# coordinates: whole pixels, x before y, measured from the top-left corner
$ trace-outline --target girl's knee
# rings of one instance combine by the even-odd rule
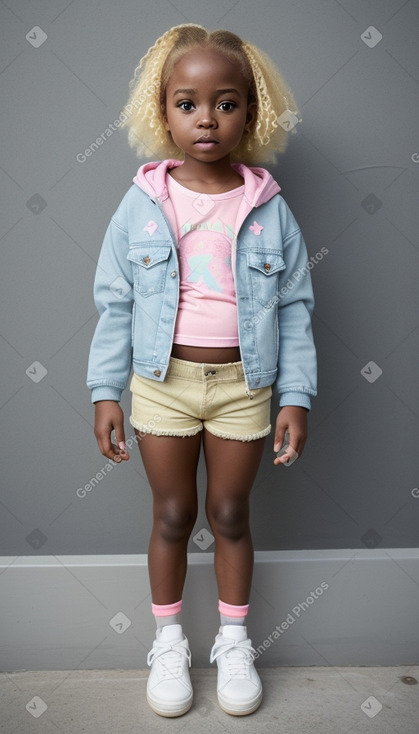
[[[233,504],[224,502],[215,506],[207,508],[207,517],[215,536],[221,536],[232,541],[240,540],[249,530],[249,509],[247,503],[235,503]]]
[[[179,506],[171,502],[167,502],[154,513],[154,524],[157,528],[162,539],[170,543],[176,543],[189,538],[196,520],[197,513],[194,508]]]

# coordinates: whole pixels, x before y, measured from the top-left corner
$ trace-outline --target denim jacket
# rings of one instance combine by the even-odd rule
[[[144,190],[135,182],[126,193],[108,225],[99,257],[94,285],[94,298],[100,317],[91,343],[87,379],[92,401],[107,400],[119,401],[132,369],[140,376],[164,382],[169,365],[179,298],[179,266],[176,241],[162,208],[163,194]],[[252,390],[276,384],[280,406],[295,405],[311,409],[310,396],[316,396],[317,363],[311,323],[314,302],[307,251],[301,231],[287,204],[278,192],[256,205],[249,206],[234,241],[233,270],[236,290],[239,344],[248,397],[252,399]],[[249,170],[268,172],[235,164],[248,181]]]

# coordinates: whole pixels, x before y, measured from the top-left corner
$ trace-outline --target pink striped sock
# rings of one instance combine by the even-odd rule
[[[220,613],[220,617],[221,625],[235,624],[236,625],[244,625],[245,620],[248,613],[249,604],[245,605],[231,605],[219,600],[218,605],[218,609]]]
[[[178,619],[177,616],[180,612],[182,607],[182,600],[178,600],[180,601],[174,603],[165,605],[151,604],[153,614],[155,618],[157,628],[178,623]]]

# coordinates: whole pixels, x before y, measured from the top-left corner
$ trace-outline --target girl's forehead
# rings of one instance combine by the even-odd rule
[[[184,77],[195,77],[197,81],[202,80],[203,76],[213,78],[219,82],[233,79],[236,84],[244,85],[247,89],[248,85],[242,74],[238,65],[219,50],[212,47],[190,49],[186,52],[174,63],[169,80],[169,84],[174,82],[175,78]]]

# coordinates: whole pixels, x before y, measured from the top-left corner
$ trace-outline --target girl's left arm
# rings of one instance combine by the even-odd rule
[[[314,265],[309,259],[303,235],[287,204],[282,200],[281,222],[283,235],[283,256],[286,268],[280,273],[278,287],[278,313],[279,335],[278,372],[276,385],[280,398],[280,411],[277,418],[274,442],[274,452],[278,451],[282,445],[285,432],[289,431],[290,439],[289,443],[292,450],[279,459],[275,458],[274,464],[285,463],[296,452],[301,456],[307,437],[307,414],[311,407],[311,396],[317,395],[317,360],[311,322],[314,305],[314,298],[310,272]]]

